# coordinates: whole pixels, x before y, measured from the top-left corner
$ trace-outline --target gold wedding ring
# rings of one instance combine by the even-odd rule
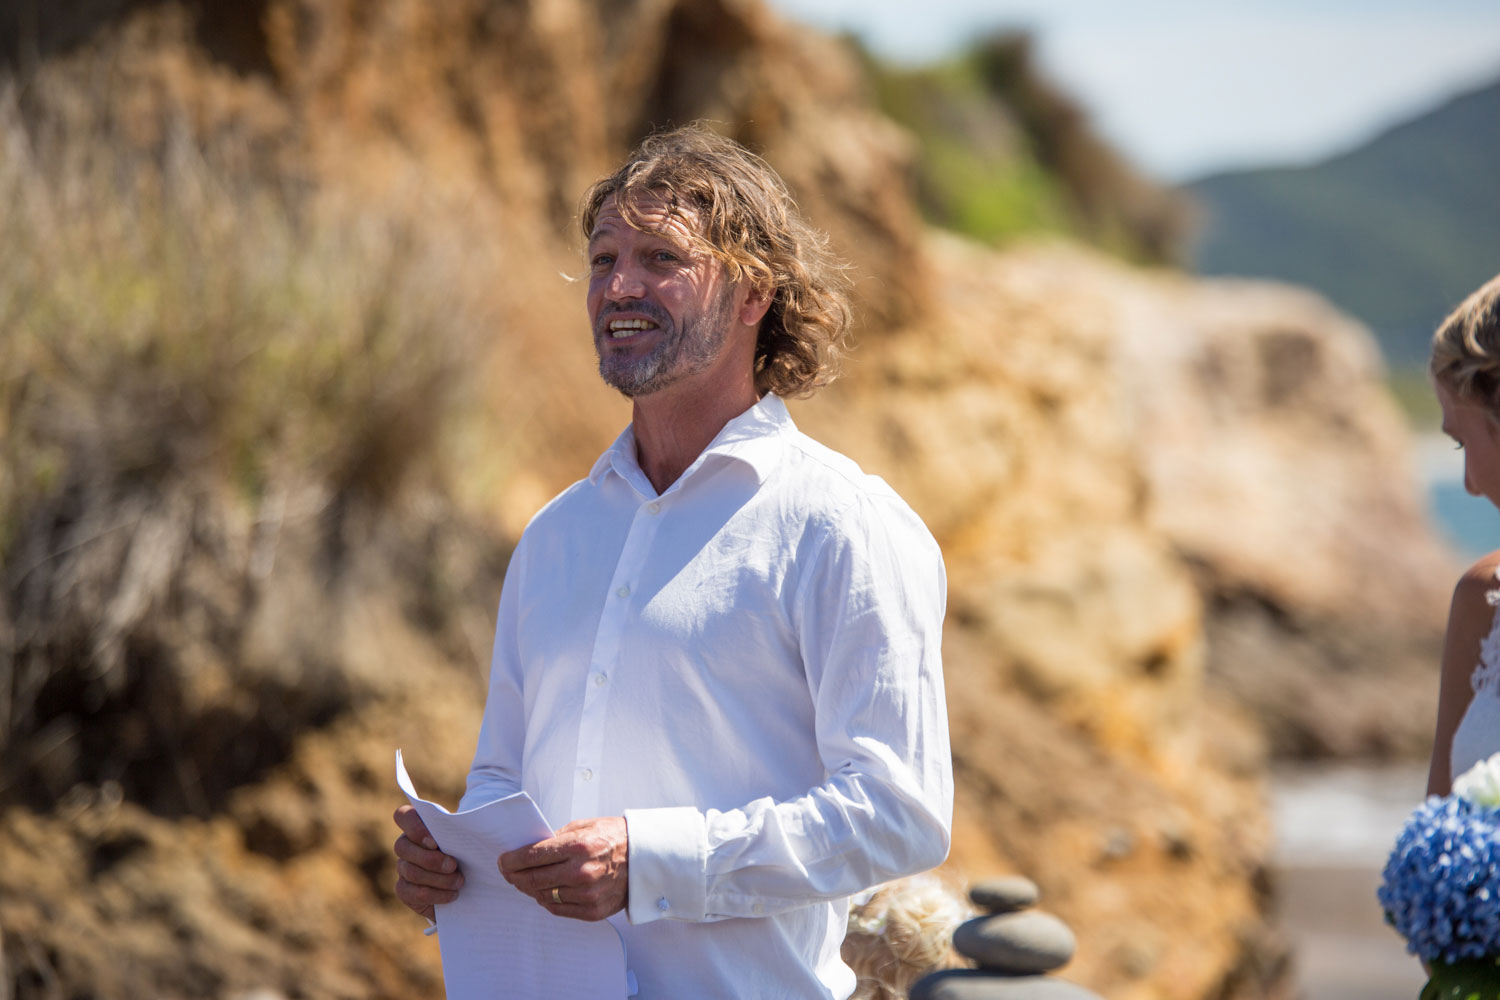
[[[562,901],[560,897],[560,888],[554,887],[551,891],[551,896],[553,904],[561,904]]]

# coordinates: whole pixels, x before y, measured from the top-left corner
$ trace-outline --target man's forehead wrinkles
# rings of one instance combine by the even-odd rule
[[[700,213],[690,204],[682,202],[673,192],[662,193],[655,190],[635,190],[609,194],[601,205],[601,215],[607,214],[621,218],[634,228],[649,232],[653,227],[664,228],[675,224],[690,229],[696,226]]]
[[[667,218],[660,226],[638,225],[634,221],[616,215],[600,219],[589,238],[590,245],[607,236],[616,235],[621,227],[619,223],[649,238],[680,248],[688,248],[694,241],[694,235],[691,227],[686,224],[686,220],[675,218]]]

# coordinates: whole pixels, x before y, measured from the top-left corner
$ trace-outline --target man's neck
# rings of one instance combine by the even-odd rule
[[[689,394],[675,393],[671,389],[633,400],[633,425],[638,464],[658,494],[662,493],[684,473],[728,422],[746,411],[758,401],[752,377],[735,387],[734,391]]]

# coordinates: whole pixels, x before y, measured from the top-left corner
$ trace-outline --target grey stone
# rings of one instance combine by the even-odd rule
[[[970,900],[979,908],[991,913],[1004,913],[1023,909],[1036,905],[1040,895],[1038,887],[1031,880],[1021,876],[1003,876],[985,880],[974,884],[969,891]]]
[[[1043,973],[1060,967],[1072,959],[1076,946],[1076,940],[1071,930],[1058,918],[1042,911],[1028,911],[979,917],[963,923],[954,931],[953,942],[955,949],[984,968],[1012,973]]]
[[[913,985],[908,1000],[1101,1000],[1097,995],[1075,984],[1056,978],[1036,975],[1014,976],[997,975],[989,970],[945,970],[927,975]]]

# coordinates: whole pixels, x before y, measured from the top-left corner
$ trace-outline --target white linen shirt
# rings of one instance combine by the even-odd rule
[[[771,394],[728,424],[678,480],[658,496],[637,463],[634,435],[629,427],[583,479],[534,516],[512,556],[502,593],[486,708],[462,809],[525,788],[555,829],[574,819],[624,815],[628,832],[628,922],[616,918],[642,1000],[729,998],[848,998],[856,979],[840,957],[850,893],[941,863],[950,843],[952,776],[940,656],[946,580],[938,547],[915,514],[884,482],[797,431],[780,399]]]

